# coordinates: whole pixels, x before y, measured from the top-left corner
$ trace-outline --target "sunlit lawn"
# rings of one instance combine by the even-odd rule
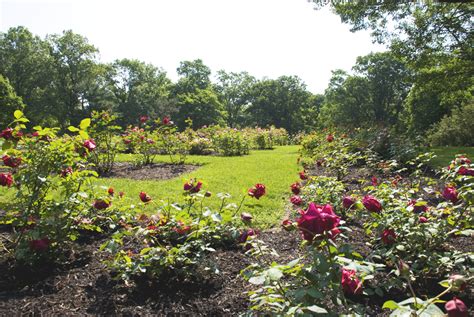
[[[431,162],[432,167],[443,167],[448,165],[450,161],[454,158],[456,154],[464,154],[468,156],[471,160],[474,159],[474,147],[432,147],[428,148],[423,148],[423,151],[435,152],[436,156]]]

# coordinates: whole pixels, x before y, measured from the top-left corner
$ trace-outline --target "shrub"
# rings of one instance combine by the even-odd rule
[[[212,139],[216,149],[218,153],[224,156],[236,156],[249,154],[250,147],[249,140],[245,137],[244,133],[236,129],[225,128],[216,132]]]

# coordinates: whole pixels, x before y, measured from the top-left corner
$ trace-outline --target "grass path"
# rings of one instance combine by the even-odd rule
[[[250,155],[238,157],[189,156],[186,163],[203,165],[196,170],[173,179],[157,181],[134,180],[113,178],[100,180],[98,184],[106,186],[113,186],[116,191],[124,191],[128,197],[138,199],[139,191],[145,191],[155,200],[181,201],[184,183],[187,179],[196,178],[204,182],[203,191],[210,191],[213,195],[209,201],[210,205],[217,208],[220,201],[215,195],[220,192],[232,194],[231,202],[239,203],[243,195],[247,195],[247,190],[256,183],[264,183],[267,189],[267,194],[259,200],[246,198],[242,211],[250,212],[254,216],[255,224],[261,227],[267,227],[278,225],[284,213],[284,206],[288,200],[290,192],[289,187],[292,183],[298,180],[298,166],[296,162],[298,154],[298,146],[281,146],[273,150],[259,151],[252,151]],[[128,161],[133,160],[133,155],[122,154],[118,157],[118,161]],[[165,156],[159,156],[156,162],[169,162],[169,158]]]
[[[431,147],[429,148],[423,148],[423,151],[433,152],[438,156],[431,161],[431,166],[439,168],[449,165],[450,161],[453,160],[456,154],[466,154],[472,161],[474,158],[474,147]]]

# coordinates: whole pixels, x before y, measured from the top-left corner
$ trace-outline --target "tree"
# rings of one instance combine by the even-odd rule
[[[13,121],[13,114],[15,110],[24,110],[24,105],[20,97],[17,96],[13,88],[10,84],[8,80],[1,75],[0,76],[0,130],[5,128],[7,124]]]
[[[182,61],[177,69],[177,72],[180,77],[180,79],[175,88],[177,94],[182,93],[189,93],[194,91],[197,89],[205,89],[211,85],[210,74],[211,76],[211,71],[209,67],[203,64],[203,62],[201,59],[197,59],[193,61]]]
[[[113,97],[114,109],[119,113],[120,117],[119,122],[124,126],[137,123],[139,117],[143,115],[154,117],[169,115],[174,111],[174,104],[170,97],[170,92],[172,84],[164,71],[152,65],[137,60],[123,59],[116,61],[109,66],[107,74],[108,87]]]
[[[215,87],[223,104],[227,114],[226,118],[227,124],[231,127],[241,126],[245,120],[244,108],[249,104],[250,97],[249,95],[251,87],[256,83],[256,78],[245,72],[236,73],[232,72],[228,73],[223,70],[219,70],[217,78],[218,81]]]
[[[263,127],[274,125],[279,128],[284,128],[291,133],[295,133],[304,130],[303,109],[311,108],[311,93],[306,90],[306,86],[302,80],[296,76],[282,76],[275,80],[266,79],[258,82],[252,87],[250,94],[250,105],[245,111],[251,115],[249,124],[254,124]]]

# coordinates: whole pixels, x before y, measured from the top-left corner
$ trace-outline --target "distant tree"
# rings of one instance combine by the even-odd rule
[[[256,82],[256,78],[245,72],[236,73],[232,72],[228,73],[223,70],[218,71],[217,82],[215,86],[217,91],[226,111],[226,122],[231,127],[241,126],[245,120],[245,114],[244,110],[248,106],[250,98],[250,89]]]
[[[170,98],[170,90],[172,86],[171,80],[167,77],[166,72],[152,65],[137,60],[123,59],[116,61],[109,66],[107,73],[108,88],[113,96],[113,101],[115,105],[114,109],[120,116],[119,122],[124,126],[137,123],[138,119],[141,115],[147,115],[153,117],[168,115],[175,111],[173,102]]]
[[[172,90],[173,95],[177,102],[177,113],[175,117],[175,121],[180,128],[184,129],[188,118],[192,120],[194,128],[198,128],[204,125],[219,124],[223,124],[226,115],[222,104],[219,100],[218,96],[210,80],[211,71],[209,67],[203,64],[202,60],[198,59],[193,61],[183,61],[177,69],[178,74],[180,78]]]
[[[13,121],[13,114],[15,110],[24,110],[24,105],[20,97],[17,96],[13,88],[10,84],[8,80],[1,75],[0,76],[0,130],[4,129],[9,122]]]
[[[307,109],[311,107],[311,93],[306,90],[306,86],[302,80],[296,76],[282,76],[275,80],[266,79],[259,81],[253,85],[250,94],[250,106],[245,110],[249,115],[250,124],[266,127],[273,125],[284,128],[291,133],[295,133],[304,130],[303,109]]]

